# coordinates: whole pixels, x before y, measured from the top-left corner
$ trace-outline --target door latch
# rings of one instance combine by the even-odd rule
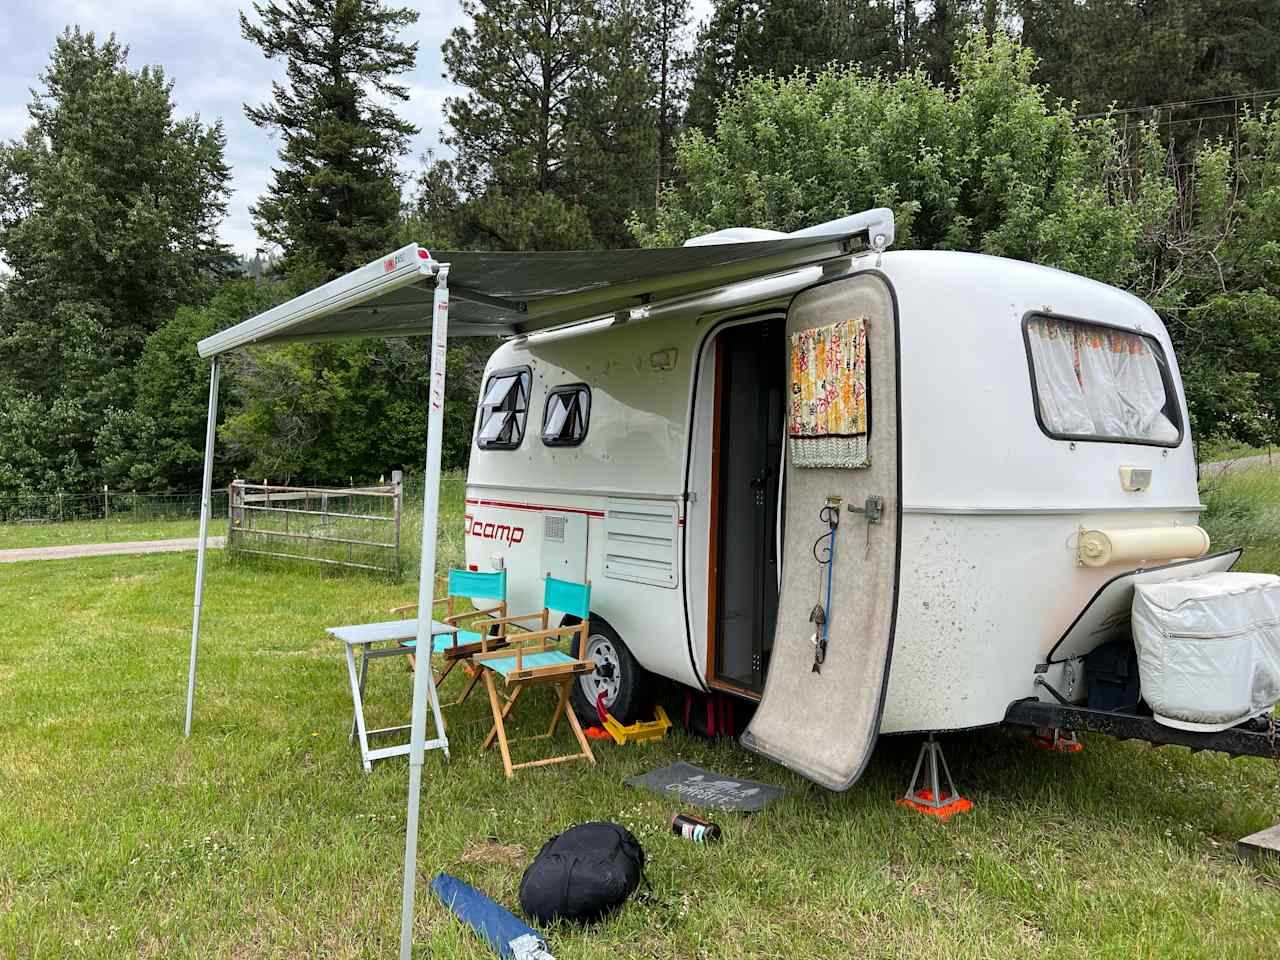
[[[866,498],[864,504],[860,507],[850,503],[846,509],[851,513],[864,515],[868,523],[879,523],[882,519],[884,503],[883,497],[875,495]]]

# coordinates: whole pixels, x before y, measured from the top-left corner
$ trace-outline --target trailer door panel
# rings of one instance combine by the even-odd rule
[[[865,432],[833,430],[828,434],[798,427],[794,406],[789,411],[782,578],[773,647],[761,703],[742,739],[743,745],[830,789],[845,790],[859,779],[877,739],[891,655],[897,598],[900,514],[897,318],[892,292],[883,276],[869,272],[814,286],[796,295],[787,314],[788,403],[813,388],[813,377],[795,373],[796,335],[849,327],[861,317],[865,345]],[[815,559],[815,542],[829,531],[820,514],[831,498],[840,498],[839,516],[828,601],[825,568]],[[828,398],[844,405],[857,400],[844,373],[830,374]],[[816,601],[824,606],[827,645],[822,662],[815,670],[815,634],[822,628],[811,619]],[[868,502],[879,505],[878,519],[863,511]],[[809,440],[797,448],[796,437]]]

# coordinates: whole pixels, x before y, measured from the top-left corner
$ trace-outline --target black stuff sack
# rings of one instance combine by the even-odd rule
[[[622,826],[608,822],[589,822],[574,826],[546,842],[524,873],[519,892],[520,905],[527,916],[541,923],[562,919],[579,922],[595,921],[621,905],[639,884],[644,868],[644,852],[634,835]]]
[[[1136,707],[1140,698],[1140,678],[1136,651],[1133,641],[1128,637],[1101,644],[1085,656],[1085,663],[1088,686],[1087,691],[1087,706],[1091,709],[1111,711],[1127,711]]]

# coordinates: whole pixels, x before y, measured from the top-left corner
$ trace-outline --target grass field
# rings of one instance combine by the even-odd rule
[[[1274,957],[1280,925],[1280,866],[1245,866],[1234,855],[1235,839],[1278,820],[1280,789],[1275,765],[1090,737],[1082,755],[1048,755],[1010,731],[992,730],[947,738],[948,760],[975,810],[944,825],[894,805],[915,763],[917,739],[883,738],[863,781],[845,795],[830,794],[734,747],[679,735],[649,747],[599,745],[599,764],[527,771],[508,783],[496,755],[480,753],[488,709],[477,697],[448,715],[454,759],[428,754],[420,844],[419,955],[451,959],[492,956],[427,895],[424,883],[438,870],[453,872],[514,907],[522,868],[546,838],[576,821],[611,818],[632,828],[647,849],[649,885],[598,928],[549,931],[557,958],[901,957],[991,958]],[[14,564],[0,572],[0,958],[383,958],[396,955],[406,765],[390,760],[365,776],[347,739],[351,705],[340,651],[321,628],[378,616],[413,595],[413,585],[231,561],[220,553],[211,558],[194,735],[181,739],[193,566],[190,554]],[[665,833],[671,803],[622,786],[622,778],[678,758],[783,785],[790,795],[762,814],[716,816],[727,837],[718,847],[695,847]],[[398,662],[382,661],[370,673],[370,720],[400,722],[411,677]],[[443,530],[456,535],[460,502],[455,484]],[[1243,521],[1211,502],[1210,524]],[[544,723],[551,704],[534,702],[529,715]],[[441,565],[456,557],[459,540],[446,540]]]
[[[1201,501],[1206,508],[1201,520],[1216,547],[1239,546],[1246,548],[1237,570],[1273,573],[1280,572],[1280,470],[1254,467],[1226,471],[1219,476],[1208,479],[1201,485]]]

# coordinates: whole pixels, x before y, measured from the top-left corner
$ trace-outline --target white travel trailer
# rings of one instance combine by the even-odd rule
[[[586,713],[597,698],[626,720],[641,708],[651,676],[759,701],[742,743],[831,789],[846,789],[860,777],[880,733],[953,730],[1005,723],[1089,730],[1266,756],[1267,736],[1235,724],[1212,734],[1159,723],[1149,714],[1082,706],[1093,680],[1082,671],[1083,656],[1115,639],[1128,640],[1134,593],[1144,597],[1145,656],[1158,655],[1166,605],[1195,601],[1178,623],[1213,627],[1241,657],[1195,657],[1196,632],[1180,654],[1159,667],[1178,684],[1211,661],[1221,667],[1212,719],[1234,721],[1238,703],[1253,717],[1280,696],[1280,650],[1262,650],[1280,595],[1274,579],[1221,589],[1167,582],[1229,569],[1239,551],[1207,556],[1184,400],[1169,336],[1152,310],[1125,293],[1066,273],[1002,259],[958,253],[886,252],[895,237],[892,213],[879,209],[788,235],[738,228],[694,240],[686,248],[575,253],[435,253],[413,244],[200,342],[199,355],[212,359],[185,727],[192,731],[221,356],[251,345],[342,337],[433,335],[419,602],[429,606],[435,551],[446,335],[508,335],[485,369],[466,491],[466,561],[477,568],[507,568],[512,608],[538,609],[545,574],[593,582],[587,653],[597,666],[575,689],[575,707]],[[411,955],[419,794],[425,749],[449,750],[430,670],[418,670],[414,684],[400,956]],[[942,804],[933,740],[923,750],[933,774],[927,803]],[[1197,703],[1175,688],[1161,708]],[[419,643],[429,642],[430,621],[417,623]],[[429,704],[436,736],[425,739]]]
[[[1207,553],[1185,404],[1169,334],[1151,308],[1122,290],[1033,264],[967,253],[891,251],[893,216],[881,209],[851,219],[868,234],[866,251],[626,311],[562,330],[511,338],[495,351],[485,369],[466,490],[466,554],[469,565],[508,568],[514,607],[536,607],[545,573],[592,582],[595,620],[587,651],[598,670],[582,679],[575,702],[585,714],[596,697],[626,719],[638,714],[652,675],[761,702],[743,743],[832,788],[847,788],[862,771],[878,733],[957,730],[1001,723],[1019,700],[1084,701],[1083,655],[1127,623],[1134,569]],[[853,316],[865,319],[869,461],[863,469],[797,467],[787,452],[790,334]],[[843,505],[831,575],[825,662],[815,673],[814,600],[826,603],[826,568],[816,561],[829,496]],[[1143,574],[1148,580],[1227,569],[1237,552]],[[734,230],[690,241],[697,245],[781,237],[764,231]],[[845,222],[812,231],[850,230]]]
[[[1240,551],[1212,554],[1203,530],[1186,406],[1168,333],[1153,310],[1123,291],[1058,270],[968,253],[893,251],[893,214],[882,208],[790,234],[738,228],[698,238],[682,248],[584,253],[430,253],[415,244],[200,343],[204,357],[260,342],[430,333],[433,295],[452,335],[505,335],[484,371],[466,488],[465,559],[476,569],[506,568],[512,609],[537,609],[545,575],[592,582],[592,613],[586,653],[597,665],[575,690],[575,707],[589,714],[598,698],[625,722],[644,710],[655,677],[758,703],[742,743],[831,789],[845,789],[860,777],[880,733],[952,731],[1005,723],[1103,732],[1240,753],[1267,754],[1265,735],[1237,726],[1213,733],[1178,729],[1136,712],[1086,705],[1099,679],[1085,672],[1084,656],[1117,637],[1129,643],[1134,586],[1229,570]]]

